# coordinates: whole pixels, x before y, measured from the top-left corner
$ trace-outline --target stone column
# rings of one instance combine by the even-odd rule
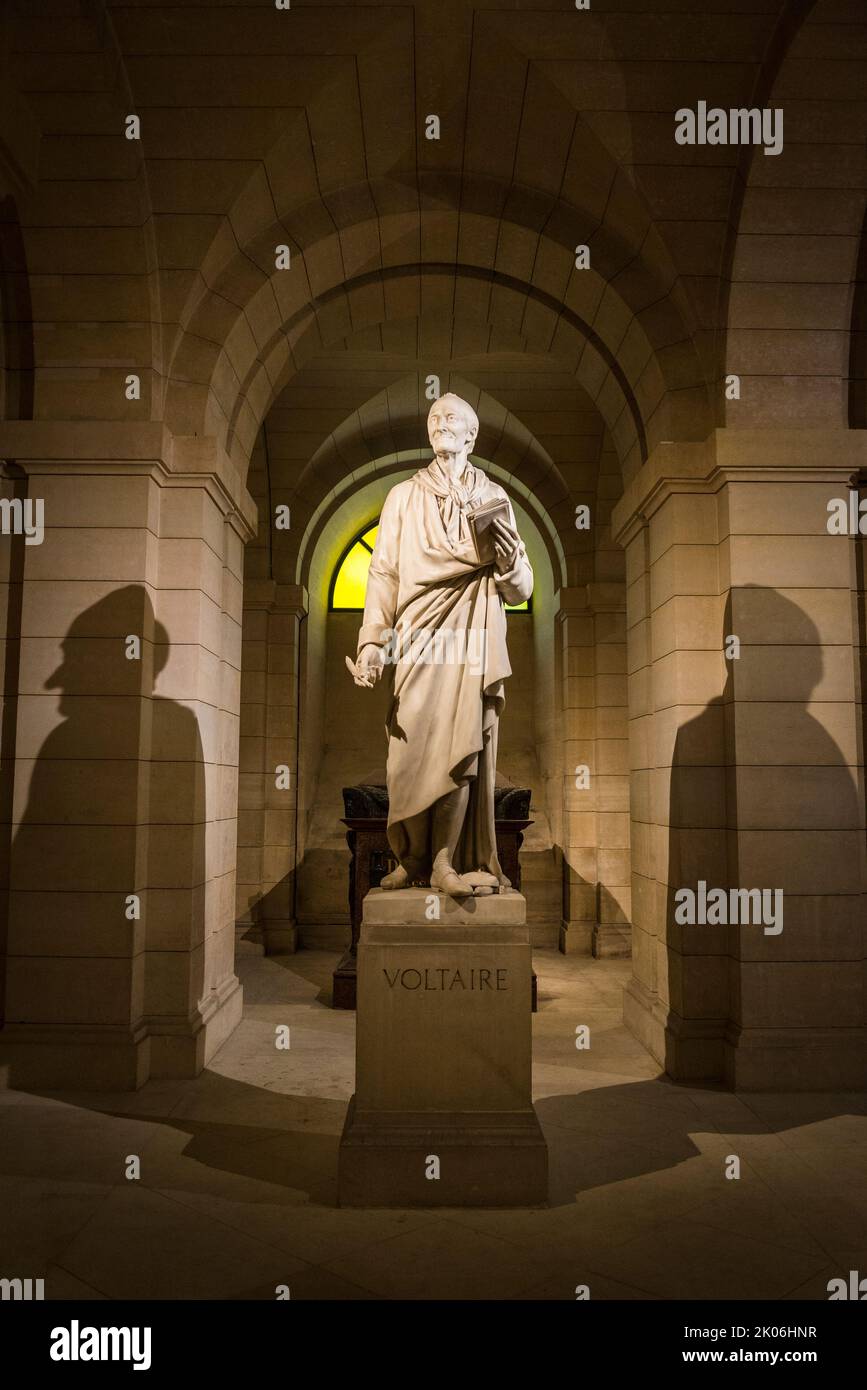
[[[726,1081],[742,1089],[863,1089],[867,1068],[865,969],[867,930],[864,767],[856,566],[859,539],[829,533],[829,501],[848,503],[853,476],[867,465],[867,441],[863,434],[817,432],[806,439],[784,433],[769,446],[762,433],[723,434],[718,442],[717,458],[727,480],[718,500],[722,576],[727,584],[726,629],[741,639],[741,658],[730,662],[725,694],[730,877],[743,887],[770,886],[782,891],[780,923],[769,931],[743,925],[729,929],[732,982],[724,1061]]]
[[[631,955],[631,911],[628,750],[625,592],[623,582],[589,583],[587,601],[593,616],[595,667],[596,736],[595,763],[597,842],[597,901],[592,946],[594,957],[623,957]]]
[[[264,952],[264,941],[257,917],[257,908],[262,899],[264,877],[265,803],[264,747],[267,713],[267,677],[268,619],[277,585],[273,579],[251,577],[245,568],[242,629],[242,661],[239,752],[239,793],[236,876],[236,954]],[[249,548],[245,559],[248,567],[251,555]]]
[[[12,1085],[133,1088],[151,1076],[195,1076],[240,1017],[241,992],[232,968],[242,546],[252,529],[252,506],[233,468],[208,439],[173,439],[157,424],[8,423],[0,447],[26,474],[29,494],[45,503],[45,540],[25,549],[21,593],[21,659],[16,710],[5,1014],[0,1049]]]
[[[595,771],[596,713],[594,695],[595,658],[592,615],[587,611],[586,586],[561,589],[555,599],[558,651],[557,669],[562,693],[564,841],[564,898],[559,949],[566,954],[590,954],[596,918],[597,884],[597,858],[594,775]],[[590,781],[587,787],[576,786],[576,779],[583,780],[585,768]]]
[[[0,662],[2,666],[2,687],[0,712],[0,1027],[5,1013],[7,954],[9,922],[9,877],[14,815],[14,779],[20,652],[22,578],[27,545],[24,534],[11,534],[0,538]],[[16,463],[0,463],[0,503],[11,522],[17,510],[22,517],[28,491],[26,474]]]
[[[295,911],[295,881],[298,803],[298,726],[300,628],[307,611],[307,593],[301,586],[278,584],[272,580],[247,580],[244,601],[244,653],[242,687],[239,841],[238,935],[259,939],[268,953],[295,952],[297,942]]]
[[[567,828],[565,861],[564,912],[560,944],[563,952],[591,952],[596,957],[630,955],[630,930],[628,737],[626,699],[625,598],[624,585],[613,581],[560,591],[558,620],[561,651],[565,736],[564,802]]]
[[[703,877],[715,883],[725,874],[726,811],[720,798],[724,757],[723,725],[714,703],[724,680],[721,636],[717,537],[714,495],[685,489],[657,494],[644,512],[634,516],[623,538],[627,551],[627,578],[633,934],[633,978],[626,992],[624,1015],[627,1024],[672,1074],[681,1077],[721,1075],[728,986],[725,933],[716,928],[677,928],[672,920],[674,891]],[[689,750],[678,739],[681,726],[689,728]]]
[[[174,441],[170,482],[161,489],[155,616],[168,632],[165,669],[158,680],[152,707],[150,836],[145,1015],[151,1040],[151,1075],[195,1075],[240,1020],[242,997],[234,969],[234,933],[244,540],[251,534],[252,504],[244,517],[217,477],[204,484],[199,472],[214,465],[206,440]],[[199,744],[189,733],[189,749],[202,766],[191,770],[186,727],[198,723]],[[186,805],[178,789],[183,787],[189,799]]]
[[[851,432],[832,438],[807,431],[719,431],[704,445],[660,446],[616,510],[620,536],[627,548],[632,806],[634,974],[625,998],[625,1021],[675,1077],[721,1077],[740,1089],[861,1085],[864,1065],[864,796],[855,568],[856,540],[827,534],[828,500],[845,493],[864,446]],[[677,922],[678,892],[724,889],[722,920]],[[732,890],[781,892],[783,930],[761,921],[739,892],[736,917]]]

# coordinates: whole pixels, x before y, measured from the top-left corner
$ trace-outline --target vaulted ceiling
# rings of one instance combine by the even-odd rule
[[[431,372],[484,394],[524,432],[546,503],[568,515],[588,487],[589,451],[614,450],[627,479],[660,439],[701,439],[714,424],[842,423],[849,361],[852,298],[865,205],[867,11],[860,0],[660,0],[593,0],[589,12],[541,0],[484,8],[450,0],[274,6],[271,1],[43,0],[6,6],[2,22],[5,302],[11,322],[33,318],[32,357],[7,334],[6,376],[32,374],[33,411],[40,419],[163,419],[176,434],[214,434],[244,472],[269,409],[276,485],[307,505],[306,485],[327,486],[357,419],[377,449],[419,433],[420,385]],[[674,111],[704,101],[717,106],[784,105],[785,151],[776,157],[735,146],[681,146],[674,141]],[[736,370],[750,387],[727,404],[721,379]],[[141,400],[126,400],[122,383],[140,371]],[[299,428],[284,453],[279,422],[291,417]],[[125,139],[126,118],[139,116],[140,140]],[[576,268],[575,247],[590,247],[590,268]],[[291,267],[277,270],[275,251],[289,247]],[[439,119],[439,140],[425,138],[431,114]]]

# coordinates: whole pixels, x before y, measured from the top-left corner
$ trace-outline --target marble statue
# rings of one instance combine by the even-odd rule
[[[356,663],[346,660],[357,684],[369,687],[385,675],[393,694],[387,722],[388,839],[399,866],[381,881],[386,890],[426,884],[455,898],[509,889],[497,855],[494,821],[494,793],[499,718],[504,705],[504,680],[512,673],[507,654],[505,604],[523,603],[533,591],[533,575],[506,493],[468,459],[480,426],[474,409],[451,392],[434,402],[428,416],[428,434],[435,458],[411,478],[393,487],[385,500],[370,566]]]

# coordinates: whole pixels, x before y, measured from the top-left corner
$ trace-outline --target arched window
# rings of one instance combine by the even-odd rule
[[[368,571],[378,529],[378,517],[367,524],[348,545],[339,559],[332,576],[329,594],[329,611],[363,611]],[[532,598],[516,606],[507,605],[507,612],[531,612]]]
[[[329,593],[329,609],[333,611],[363,611],[368,571],[378,529],[378,518],[370,523],[356,536],[343,553],[334,570]]]

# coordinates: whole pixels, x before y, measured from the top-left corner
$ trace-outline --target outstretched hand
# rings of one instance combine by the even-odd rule
[[[347,657],[347,665],[352,673],[355,685],[366,688],[372,687],[381,678],[384,662],[384,656],[381,648],[376,643],[368,643],[360,651],[356,663],[351,663]]]
[[[508,523],[498,517],[491,521],[491,530],[497,562],[498,573],[505,573],[513,569],[518,557],[520,545],[520,538],[516,530]]]

